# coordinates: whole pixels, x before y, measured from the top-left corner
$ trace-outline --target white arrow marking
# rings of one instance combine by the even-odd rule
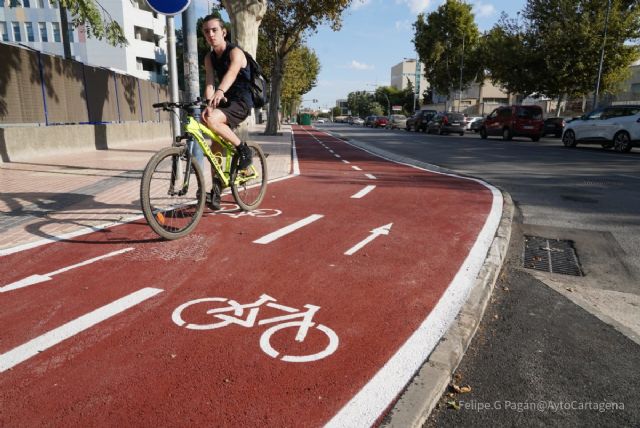
[[[43,275],[35,274],[4,286],[0,288],[0,293],[14,290],[26,287],[32,285],[51,280],[53,276],[67,271],[72,269],[90,264],[100,260],[106,258],[121,254],[133,250],[133,248],[127,248],[116,251],[100,256],[51,272]]]
[[[361,198],[363,197],[374,189],[375,189],[376,186],[372,185],[368,185],[370,186],[367,186],[355,194],[350,197],[353,198]]]
[[[67,323],[5,353],[0,355],[0,373],[5,371],[41,352],[99,323],[144,301],[164,291],[165,290],[147,287],[99,308],[93,311]]]
[[[382,235],[389,235],[391,227],[393,223],[390,223],[372,230],[370,235],[366,238],[354,246],[344,253],[346,255],[352,255],[373,240]]]
[[[323,217],[323,215],[315,214],[303,219],[298,221],[292,224],[262,237],[252,242],[259,244],[267,244],[272,242],[282,237]]]

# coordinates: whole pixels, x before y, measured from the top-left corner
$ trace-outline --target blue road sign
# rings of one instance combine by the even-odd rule
[[[190,0],[147,0],[147,2],[152,9],[161,14],[168,15],[174,15],[178,14],[182,12],[189,6]]]

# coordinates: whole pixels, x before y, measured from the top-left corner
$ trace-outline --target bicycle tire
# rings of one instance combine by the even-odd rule
[[[247,144],[253,153],[253,162],[251,166],[245,170],[238,170],[237,166],[238,160],[235,153],[232,163],[233,167],[230,175],[231,189],[234,199],[240,208],[245,211],[250,211],[257,208],[262,201],[266,193],[268,177],[266,158],[260,146],[251,142]]]
[[[180,238],[190,233],[197,225],[204,211],[206,194],[204,177],[200,166],[195,160],[191,163],[192,171],[189,178],[187,194],[181,195],[171,189],[171,178],[174,173],[173,162],[175,158],[180,165],[180,171],[186,171],[186,147],[168,147],[155,154],[149,161],[143,172],[140,195],[143,214],[152,230],[164,239],[171,240]],[[176,189],[183,181],[183,174],[174,180]]]

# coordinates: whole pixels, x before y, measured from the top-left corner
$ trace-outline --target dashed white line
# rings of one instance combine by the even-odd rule
[[[369,185],[367,186],[355,194],[350,197],[353,198],[361,198],[363,197],[374,189],[375,189],[376,186],[374,185]]]
[[[362,169],[357,166],[352,166],[352,169],[359,171],[362,171]]]
[[[338,154],[334,154],[334,156],[337,158],[339,158],[342,157]]]
[[[346,164],[350,164],[350,162],[346,160],[342,159],[342,162]]]
[[[377,178],[372,174],[365,174],[366,177],[370,179],[374,180]]]
[[[165,290],[147,287],[119,299],[67,323],[5,353],[0,355],[0,372],[3,372],[49,348],[107,319],[136,305],[164,291]]]
[[[259,244],[267,244],[272,242],[282,237],[323,217],[323,215],[313,214],[313,215],[298,221],[290,225],[264,236],[252,242]]]

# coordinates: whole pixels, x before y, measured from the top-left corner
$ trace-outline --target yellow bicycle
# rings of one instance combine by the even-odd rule
[[[160,236],[169,240],[180,238],[191,232],[197,225],[204,211],[206,199],[206,184],[202,168],[193,156],[196,144],[200,147],[211,166],[212,180],[217,180],[223,189],[229,187],[236,202],[241,209],[249,211],[258,207],[265,196],[267,185],[267,169],[266,156],[257,144],[248,142],[253,156],[253,164],[242,171],[238,167],[238,157],[235,147],[195,119],[195,110],[207,107],[199,100],[194,102],[162,103],[153,104],[153,107],[172,112],[177,108],[187,112],[182,122],[184,134],[176,138],[172,146],[160,150],[149,160],[142,177],[140,196],[143,214],[151,228]],[[207,136],[223,148],[223,152],[213,153],[203,136]]]

